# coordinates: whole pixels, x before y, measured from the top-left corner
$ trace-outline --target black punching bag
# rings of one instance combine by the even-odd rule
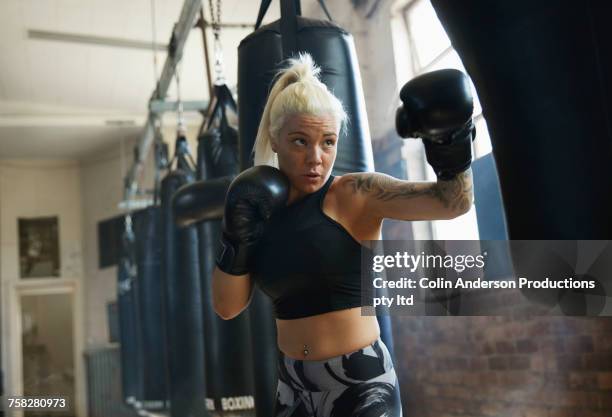
[[[608,1],[530,0],[499,1],[479,0],[431,0],[436,12],[477,89],[489,129],[505,207],[510,239],[610,239],[612,235],[612,176],[608,167],[612,161],[612,116],[610,112],[612,101],[612,3]]]
[[[151,206],[137,212],[134,216],[135,254],[138,276],[138,286],[137,284],[140,318],[140,324],[139,329],[142,341],[140,354],[143,365],[142,378],[142,395],[139,399],[144,409],[151,410],[158,410],[166,408],[167,393],[166,380],[166,369],[164,363],[166,356],[163,328],[160,324],[163,320],[162,309],[162,302],[163,290],[161,268],[161,249],[162,237],[160,223],[161,215],[159,206]]]
[[[248,315],[246,311],[231,320],[223,320],[214,312],[211,295],[212,271],[215,266],[215,257],[221,234],[221,219],[220,215],[217,219],[204,222],[198,225],[199,251],[203,298],[203,310],[205,337],[207,400],[212,415],[223,415],[230,412],[234,415],[253,415],[254,407],[254,385],[251,350],[251,340]],[[214,104],[203,132],[198,139],[197,178],[207,193],[218,192],[217,198],[208,197],[209,201],[223,201],[227,191],[205,186],[216,179],[231,178],[239,172],[238,155],[237,109],[230,91],[226,85],[214,85]]]
[[[333,22],[310,19],[299,16],[299,3],[294,0],[281,0],[281,19],[261,27],[241,41],[238,52],[238,88],[240,123],[240,154],[241,170],[253,165],[253,147],[257,131],[274,75],[286,64],[285,59],[296,55],[300,52],[308,52],[321,69],[320,78],[334,95],[344,103],[350,122],[342,132],[338,144],[338,152],[333,173],[339,175],[350,172],[361,172],[374,170],[370,135],[357,59],[352,36]],[[270,302],[257,288],[250,309],[254,337],[253,344],[255,364],[257,416],[269,416],[272,412],[276,385],[276,344],[272,310]],[[392,352],[393,347],[389,317],[379,317],[382,338]],[[264,17],[267,2],[263,0],[258,22]]]
[[[131,215],[127,215],[125,219],[126,224],[122,236],[122,243],[120,255],[118,260],[117,277],[117,299],[119,319],[122,395],[125,402],[129,403],[142,398],[143,386],[143,363],[141,354],[142,344],[140,329],[140,320],[137,285],[137,272],[135,254],[135,237],[131,225]]]
[[[170,417],[202,417],[208,415],[205,405],[205,396],[206,392],[204,374],[205,370],[201,288],[199,270],[197,232],[195,226],[179,228],[175,225],[172,210],[171,199],[176,190],[190,180],[191,175],[180,168],[168,173],[161,183],[161,200],[163,247],[162,270],[165,291],[164,310],[168,361],[167,359],[170,398]]]
[[[282,0],[282,19],[261,27],[241,41],[238,52],[238,94],[239,100],[241,169],[245,169],[253,165],[252,149],[273,76],[283,67],[284,59],[296,56],[298,52],[308,52],[321,69],[320,78],[332,93],[342,101],[348,114],[350,122],[343,131],[338,143],[338,152],[333,173],[337,175],[352,172],[365,172],[374,170],[370,135],[358,63],[352,36],[333,22],[310,19],[293,15],[287,7],[295,2]],[[291,50],[283,49],[283,39],[291,36],[295,38],[293,43],[289,41]],[[281,35],[283,29],[294,31]]]

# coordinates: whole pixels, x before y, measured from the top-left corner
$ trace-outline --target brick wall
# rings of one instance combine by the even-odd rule
[[[392,317],[398,375],[400,380],[404,417],[612,417],[612,318],[534,317],[526,317],[522,315],[494,317]]]

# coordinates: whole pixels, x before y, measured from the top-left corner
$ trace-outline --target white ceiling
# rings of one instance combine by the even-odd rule
[[[154,54],[151,50],[28,38],[28,30],[35,30],[145,42],[153,41],[152,4],[155,9],[156,43],[167,44],[174,24],[178,19],[183,2],[176,0],[1,0],[0,6],[0,158],[48,158],[79,159],[123,139],[138,136],[147,114],[147,104],[155,85]],[[194,29],[187,41],[181,66],[181,96],[183,100],[208,100],[202,37],[199,30]],[[221,32],[226,76],[229,86],[236,84],[237,45],[252,30],[228,28]],[[222,0],[222,23],[255,23],[260,2],[255,0]],[[279,17],[278,0],[274,0],[264,23]],[[159,76],[166,58],[166,52],[157,52],[157,72]],[[177,98],[174,82],[169,92],[169,99]],[[203,0],[205,15],[209,20],[208,0]],[[111,124],[118,121],[127,122],[131,126],[121,127]],[[200,115],[192,115],[188,122],[199,123]],[[212,50],[212,37],[209,30],[208,39]]]

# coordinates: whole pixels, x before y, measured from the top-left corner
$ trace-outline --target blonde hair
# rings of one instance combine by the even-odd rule
[[[271,145],[273,139],[278,139],[280,131],[287,117],[296,114],[305,114],[317,116],[331,115],[336,121],[339,130],[347,119],[347,115],[341,101],[330,92],[325,84],[321,82],[319,78],[320,68],[315,65],[311,56],[307,53],[300,53],[297,58],[289,59],[289,66],[276,74],[276,79],[270,92],[260,122],[254,146],[254,165],[268,165],[279,168],[277,156],[273,151]]]

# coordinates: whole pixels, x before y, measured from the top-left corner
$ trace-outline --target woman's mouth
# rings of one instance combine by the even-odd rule
[[[305,174],[304,176],[308,182],[313,182],[313,183],[318,181],[320,177],[320,175],[318,174]]]

